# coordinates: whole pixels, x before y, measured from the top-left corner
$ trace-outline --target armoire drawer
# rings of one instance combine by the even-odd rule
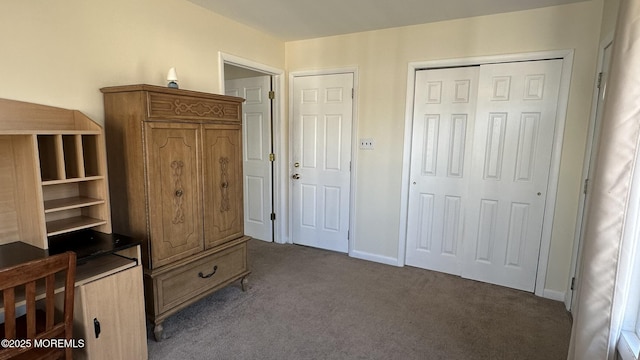
[[[192,299],[197,296],[222,284],[247,271],[246,241],[235,246],[199,259],[162,274],[155,278],[158,312],[162,313]]]

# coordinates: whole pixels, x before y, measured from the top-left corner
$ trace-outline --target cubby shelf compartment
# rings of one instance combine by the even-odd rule
[[[67,179],[42,181],[42,186],[46,186],[64,184],[76,183],[92,181],[97,180],[104,180],[104,176],[89,176],[91,177],[75,178]]]
[[[97,219],[85,216],[78,216],[69,218],[46,222],[47,236],[52,236],[78,230],[85,229],[106,224],[108,222],[105,220]]]
[[[99,175],[100,171],[98,164],[98,159],[100,155],[100,141],[97,134],[81,134],[60,133],[56,134],[37,134],[38,151],[40,160],[41,179],[44,181],[51,181],[90,177]]]

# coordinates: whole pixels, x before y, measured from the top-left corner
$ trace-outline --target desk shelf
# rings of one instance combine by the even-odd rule
[[[88,197],[80,196],[75,197],[65,198],[44,201],[44,206],[45,214],[48,213],[86,207],[103,204],[106,202],[102,199],[97,199]]]
[[[47,236],[52,236],[70,232],[78,230],[90,228],[105,224],[106,224],[106,220],[97,219],[85,216],[77,216],[73,217],[67,218],[61,220],[49,221],[46,223],[47,231]]]

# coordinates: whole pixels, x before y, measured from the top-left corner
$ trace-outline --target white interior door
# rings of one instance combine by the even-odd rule
[[[272,222],[271,218],[272,208],[272,163],[269,156],[271,152],[271,101],[268,94],[271,89],[270,76],[264,76],[229,80],[225,80],[225,91],[227,95],[237,96],[245,98],[243,106],[243,135],[244,219],[245,234],[254,238],[266,241],[272,241]]]
[[[555,128],[562,60],[547,60],[512,63],[481,65],[479,84],[470,187],[468,200],[469,204],[466,227],[465,248],[462,276],[473,279],[527,291],[534,291],[536,277]]]
[[[428,70],[416,71],[416,80],[412,148],[408,221],[406,264],[423,268],[460,275],[461,240],[463,235],[463,228],[470,168],[471,148],[468,137],[472,136],[475,115],[479,66],[472,67]]]
[[[353,111],[352,91],[354,79],[352,73],[306,76],[295,76],[293,82],[293,104],[292,125],[293,129],[292,162],[292,237],[293,243],[342,252],[348,252],[350,183],[351,138]]]
[[[579,235],[578,239],[577,250],[575,257],[574,271],[573,278],[569,293],[570,295],[570,309],[573,313],[578,299],[576,295],[574,285],[575,279],[579,278],[582,258],[582,250],[583,238],[586,225],[584,221],[590,205],[590,198],[588,188],[589,179],[591,179],[595,171],[598,154],[599,143],[603,112],[610,66],[612,49],[613,45],[610,43],[603,49],[602,56],[602,64],[598,89],[598,95],[596,105],[596,113],[594,122],[590,147],[586,148],[591,150],[588,156],[587,172],[583,190],[583,206],[581,214]]]

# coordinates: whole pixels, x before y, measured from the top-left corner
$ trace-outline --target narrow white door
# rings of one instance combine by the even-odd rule
[[[461,276],[527,291],[534,291],[536,277],[555,126],[562,60],[548,60],[513,63],[482,65],[480,71],[470,187],[468,195],[469,206],[465,232],[465,259]]]
[[[244,224],[245,234],[254,238],[266,241],[272,241],[272,163],[269,156],[271,152],[271,102],[269,98],[270,84],[270,76],[266,76],[229,80],[225,80],[225,94],[246,98],[243,104],[243,132]]]
[[[351,137],[353,110],[352,90],[353,86],[353,73],[294,77],[293,92],[293,113],[291,119],[293,123],[292,166],[292,239],[294,243],[342,252],[348,252],[350,184]]]
[[[590,198],[588,188],[589,181],[594,175],[598,153],[601,126],[608,79],[613,44],[609,43],[604,49],[602,57],[602,71],[599,75],[598,86],[598,94],[596,106],[596,112],[591,141],[590,149],[590,153],[588,154],[587,177],[583,186],[583,205],[580,222],[580,230],[577,247],[577,252],[575,255],[575,264],[573,278],[569,294],[571,298],[570,303],[570,309],[573,314],[578,299],[574,285],[580,274],[582,255],[583,238],[586,225],[585,221],[590,204]]]
[[[477,94],[479,66],[472,67],[416,71],[411,165],[406,260],[406,264],[423,268],[460,275],[464,216],[467,200],[467,191],[469,179],[471,151],[470,140],[473,133]]]

